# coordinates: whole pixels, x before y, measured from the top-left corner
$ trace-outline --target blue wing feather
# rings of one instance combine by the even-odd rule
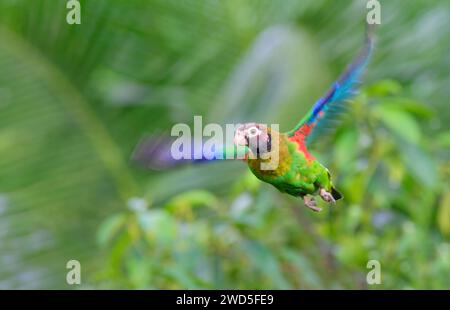
[[[143,166],[152,170],[163,170],[183,165],[190,164],[211,163],[219,160],[234,159],[243,159],[247,153],[248,149],[246,148],[238,148],[233,145],[227,146],[214,146],[210,149],[203,147],[203,141],[198,144],[192,142],[188,156],[188,158],[174,159],[171,153],[171,147],[176,138],[164,135],[154,135],[153,137],[142,139],[136,148],[132,156],[133,161]],[[195,158],[195,149],[202,150],[200,158]]]
[[[371,29],[368,29],[366,43],[364,48],[356,59],[347,69],[341,77],[333,85],[326,95],[317,101],[317,102],[306,116],[300,122],[294,129],[287,133],[290,137],[301,135],[308,145],[322,134],[339,115],[345,112],[349,100],[357,93],[356,89],[365,70],[369,62],[374,46],[374,41]]]

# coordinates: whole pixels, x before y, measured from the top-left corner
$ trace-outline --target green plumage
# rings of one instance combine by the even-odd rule
[[[316,195],[320,188],[323,188],[329,192],[333,191],[333,187],[328,170],[315,159],[312,160],[307,158],[304,153],[300,151],[297,143],[289,140],[286,134],[279,134],[272,131],[272,136],[278,134],[279,138],[279,145],[270,150],[272,154],[279,153],[279,162],[278,167],[274,170],[262,170],[260,165],[264,162],[268,162],[274,158],[270,157],[266,159],[249,159],[248,164],[252,172],[258,179],[271,184],[281,191],[294,196]]]

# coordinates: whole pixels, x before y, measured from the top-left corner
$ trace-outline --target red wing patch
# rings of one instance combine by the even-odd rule
[[[306,124],[299,129],[296,133],[295,131],[295,135],[289,138],[289,140],[298,144],[298,150],[302,152],[305,156],[308,161],[312,161],[316,159],[309,153],[309,152],[306,145],[306,139],[313,129],[315,125],[315,124],[310,125]]]

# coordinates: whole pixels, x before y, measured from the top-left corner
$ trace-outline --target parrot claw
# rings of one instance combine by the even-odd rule
[[[325,189],[321,188],[319,193],[321,198],[328,203],[336,204],[336,201],[332,195],[332,194],[326,191]]]
[[[306,206],[307,207],[316,212],[320,212],[322,209],[318,207],[317,206],[316,199],[315,201],[314,197],[304,196],[303,198]]]

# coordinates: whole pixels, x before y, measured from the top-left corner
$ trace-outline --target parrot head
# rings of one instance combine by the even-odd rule
[[[234,137],[234,141],[235,145],[240,146],[244,146],[248,147],[255,156],[258,157],[272,151],[272,134],[271,129],[264,125],[255,123],[246,123],[248,124],[243,124],[237,127]]]

